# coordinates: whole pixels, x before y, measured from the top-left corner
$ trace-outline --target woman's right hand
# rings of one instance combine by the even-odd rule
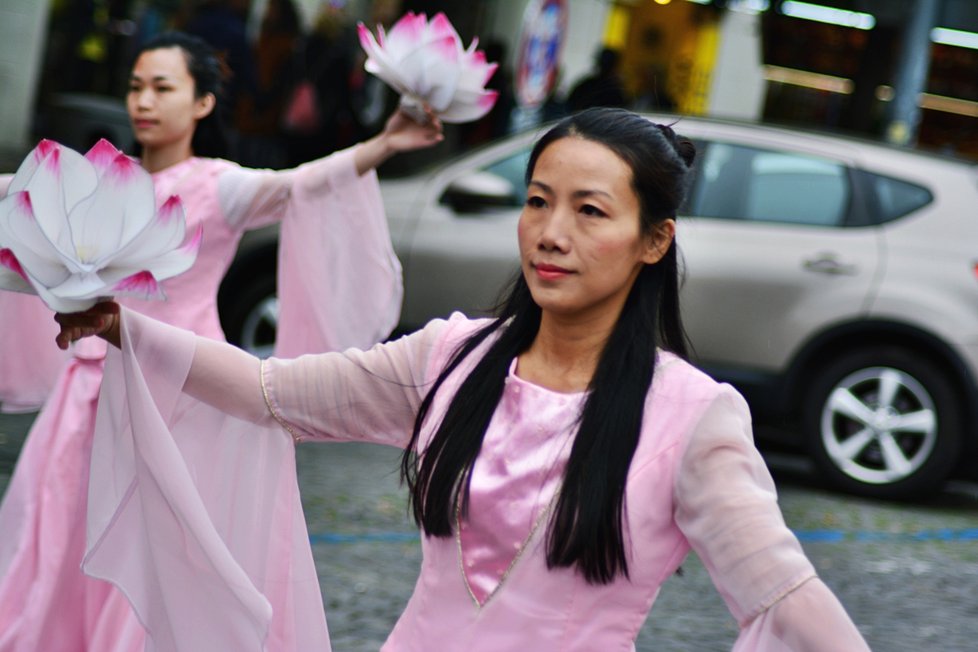
[[[60,332],[56,337],[56,343],[60,349],[67,350],[71,343],[81,338],[96,335],[102,338],[117,347],[121,347],[120,328],[120,305],[113,301],[104,301],[83,312],[71,313],[57,313],[54,318],[61,326]]]

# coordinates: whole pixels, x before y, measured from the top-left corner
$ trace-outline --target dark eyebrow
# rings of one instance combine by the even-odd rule
[[[603,196],[610,200],[614,199],[611,194],[601,190],[591,189],[583,189],[572,192],[572,195],[575,199],[584,198],[597,195]],[[534,180],[531,180],[528,185],[533,186],[537,186],[545,192],[553,194],[553,189],[548,185],[542,182]]]
[[[168,76],[164,75],[158,75],[153,77],[148,81],[155,82],[171,82],[171,80]],[[135,74],[130,74],[130,81],[143,81],[142,78]]]

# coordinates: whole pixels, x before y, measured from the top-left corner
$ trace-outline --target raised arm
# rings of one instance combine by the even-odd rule
[[[296,439],[357,440],[403,446],[408,441],[417,409],[427,389],[428,358],[446,322],[436,320],[422,330],[389,343],[376,345],[367,351],[353,350],[305,356],[291,360],[273,359],[262,361],[231,345],[198,336],[128,310],[120,310],[117,303],[106,302],[85,313],[57,316],[63,327],[57,343],[64,346],[80,337],[98,334],[125,353],[170,369],[165,372],[171,378],[182,379],[183,392],[238,419],[268,426],[275,420]]]
[[[318,193],[339,192],[360,182],[360,176],[368,183],[375,180],[372,173],[377,167],[397,153],[415,150],[436,144],[443,139],[441,124],[433,114],[426,124],[418,124],[399,109],[392,114],[381,133],[352,147],[304,164],[294,169],[278,171],[230,167],[219,178],[218,186],[219,202],[227,220],[234,227],[257,228],[282,219],[288,202],[293,192]]]
[[[442,126],[437,117],[429,109],[427,113],[428,121],[420,125],[402,111],[398,110],[391,115],[381,133],[366,141],[356,150],[355,163],[358,174],[362,175],[376,168],[397,153],[421,149],[434,145],[443,139]]]
[[[819,578],[792,532],[786,527],[778,505],[774,483],[762,459],[753,444],[749,412],[745,401],[730,388],[717,397],[692,435],[679,470],[676,485],[676,521],[710,573],[712,580],[742,629],[734,650],[780,649],[817,652],[861,651],[870,649],[836,597]]]

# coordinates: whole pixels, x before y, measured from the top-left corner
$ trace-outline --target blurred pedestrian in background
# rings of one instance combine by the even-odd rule
[[[354,24],[348,15],[345,6],[331,2],[323,2],[313,21],[311,29],[296,53],[293,84],[308,83],[314,95],[317,115],[316,125],[308,129],[301,129],[285,124],[283,129],[286,139],[290,164],[294,165],[320,157],[332,151],[346,147],[360,140],[365,131],[357,122],[352,99],[351,79],[355,76],[354,65],[363,63],[357,58],[360,48]]]
[[[618,67],[620,59],[620,51],[607,47],[602,47],[595,56],[595,68],[592,73],[577,82],[568,94],[566,101],[566,110],[571,113],[592,107],[627,107],[629,101],[626,90],[618,72]]]
[[[235,111],[234,120],[240,135],[238,162],[246,166],[264,168],[283,168],[302,161],[290,161],[282,128],[284,110],[291,91],[304,66],[297,65],[298,52],[303,42],[303,30],[300,17],[293,0],[268,0],[254,48],[254,59],[256,63],[256,87],[254,91],[243,96]]]

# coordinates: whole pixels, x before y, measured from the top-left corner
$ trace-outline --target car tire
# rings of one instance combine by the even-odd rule
[[[939,490],[954,466],[961,444],[962,408],[955,388],[940,368],[918,355],[898,347],[874,347],[847,352],[816,372],[805,398],[803,413],[806,444],[820,474],[832,487],[862,496],[901,500],[923,498]]]
[[[239,285],[228,293],[228,306],[224,321],[227,340],[252,354],[262,358],[270,356],[274,348],[278,316],[278,301],[276,293],[276,281],[273,275],[256,276],[250,283]]]

